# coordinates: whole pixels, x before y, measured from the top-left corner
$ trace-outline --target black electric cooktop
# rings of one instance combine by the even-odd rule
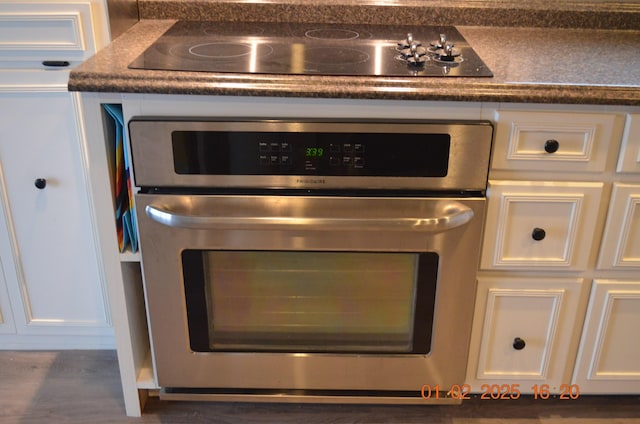
[[[292,23],[257,23],[178,21],[128,67],[135,69],[214,72],[223,73],[308,75],[457,77],[493,77],[492,73],[454,26],[404,26]]]

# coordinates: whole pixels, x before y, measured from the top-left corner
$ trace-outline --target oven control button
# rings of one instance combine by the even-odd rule
[[[365,167],[364,166],[364,158],[360,157],[354,157],[353,161],[354,167],[359,168]]]
[[[291,156],[287,155],[282,155],[280,164],[281,163],[283,165],[289,165],[292,163],[291,158]]]
[[[281,143],[280,144],[280,148],[282,152],[290,152],[292,151],[292,147],[290,143],[288,142],[283,142]]]
[[[353,147],[354,147],[354,152],[357,153],[364,153],[365,149],[365,148],[364,144],[360,143],[355,143]]]
[[[269,150],[269,143],[265,142],[259,142],[259,151],[262,152],[268,152]]]
[[[331,167],[332,166],[339,166],[340,164],[340,158],[332,156],[331,155],[329,162]]]
[[[330,144],[330,152],[333,153],[339,153],[341,149],[341,146],[338,144],[332,144],[334,143]]]
[[[270,158],[270,164],[279,164],[280,162],[280,157],[276,155],[271,155]]]
[[[343,144],[343,152],[349,154],[347,153],[352,153],[353,149],[353,145],[349,143],[345,143],[347,144]]]
[[[270,151],[272,152],[276,152],[280,151],[281,144],[279,143],[270,143]]]
[[[270,163],[269,157],[266,155],[260,155],[259,158],[260,165],[269,165]]]
[[[352,158],[349,156],[344,156],[342,159],[342,161],[343,165],[348,166],[350,166],[352,163]]]

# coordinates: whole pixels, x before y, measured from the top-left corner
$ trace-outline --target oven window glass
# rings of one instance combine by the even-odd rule
[[[437,273],[438,256],[434,253],[293,252],[269,251],[184,251],[183,262],[191,347],[195,351],[366,352],[427,353],[429,349]]]

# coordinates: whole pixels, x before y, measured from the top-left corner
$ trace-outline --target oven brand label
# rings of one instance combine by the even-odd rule
[[[296,181],[297,184],[326,184],[326,180],[323,178],[298,178]]]

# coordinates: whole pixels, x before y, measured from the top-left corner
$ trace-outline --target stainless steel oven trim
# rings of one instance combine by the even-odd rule
[[[476,283],[476,274],[485,204],[485,198],[348,198],[295,196],[299,213],[312,216],[330,213],[339,216],[341,207],[346,216],[360,214],[365,218],[395,211],[400,215],[418,216],[433,209],[439,201],[455,201],[472,210],[473,216],[468,223],[445,231],[430,233],[415,231],[376,231],[331,229],[326,231],[304,230],[218,229],[174,228],[154,221],[144,212],[148,205],[207,203],[212,210],[226,211],[228,204],[248,196],[193,196],[136,194],[136,203],[140,229],[145,291],[159,385],[163,387],[195,387],[330,390],[420,390],[423,384],[439,384],[445,388],[464,382]],[[430,251],[440,253],[440,260],[431,352],[427,355],[252,353],[194,353],[189,346],[180,252],[184,249],[270,250],[403,251],[409,252]],[[282,196],[255,196],[263,201],[277,203],[283,200]],[[338,208],[331,205],[335,201],[341,204]]]
[[[266,394],[259,391],[242,393],[226,393],[222,391],[196,392],[189,390],[172,389],[168,390],[163,388],[159,394],[160,399],[167,400],[192,401],[250,402],[261,403],[304,403],[327,404],[383,404],[406,405],[444,404],[451,405],[462,404],[461,395],[447,391],[440,391],[436,394],[432,392],[430,396],[422,396],[419,389],[413,396],[395,396],[380,392],[372,391],[355,394],[351,393],[345,394],[333,391],[321,394],[310,392],[289,393],[285,391]]]
[[[166,118],[134,118],[129,123],[129,127],[136,184],[140,186],[155,187],[259,188],[326,189],[347,189],[351,188],[425,190],[452,190],[459,189],[480,191],[485,189],[487,177],[493,128],[488,121],[439,122],[419,121],[370,121],[346,122],[334,121],[238,120],[231,121],[201,120],[174,120]],[[448,175],[444,177],[415,178],[409,177],[351,177],[319,176],[247,175],[181,175],[174,172],[171,135],[173,131],[230,131],[285,132],[335,132],[400,134],[407,133],[419,133],[450,134],[451,140]]]

